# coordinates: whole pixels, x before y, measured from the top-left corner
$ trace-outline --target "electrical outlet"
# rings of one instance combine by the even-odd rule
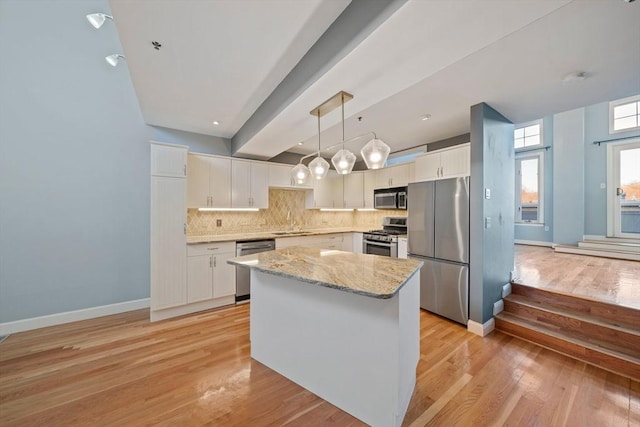
[[[544,229],[547,233],[549,230],[549,226],[545,226]]]
[[[216,225],[217,227],[221,227],[222,225],[222,219],[217,219],[216,221]]]
[[[600,189],[606,189],[606,184],[604,183],[600,183]]]
[[[485,220],[485,228],[491,228],[491,217],[486,217]]]

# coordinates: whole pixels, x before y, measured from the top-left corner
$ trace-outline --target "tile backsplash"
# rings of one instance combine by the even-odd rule
[[[227,234],[247,232],[261,232],[289,230],[294,222],[294,229],[312,229],[350,227],[381,228],[383,216],[406,216],[406,211],[385,211],[381,210],[361,212],[357,211],[339,212],[324,212],[314,209],[305,209],[306,192],[301,190],[292,190],[269,188],[269,208],[260,210],[256,212],[247,212],[209,211],[201,212],[196,209],[188,209],[187,229],[188,235],[193,236]],[[218,220],[221,220],[221,227],[216,225]]]

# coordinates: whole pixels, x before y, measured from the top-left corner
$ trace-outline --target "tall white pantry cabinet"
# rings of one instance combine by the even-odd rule
[[[187,256],[186,233],[187,215],[186,204],[187,184],[186,167],[188,147],[156,143],[151,142],[151,150],[150,251],[150,265],[151,321],[165,317],[158,313],[165,309],[186,304],[187,300]]]

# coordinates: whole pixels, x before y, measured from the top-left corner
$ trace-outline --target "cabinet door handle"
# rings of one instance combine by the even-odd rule
[[[207,248],[207,250],[212,251],[220,249],[217,247],[213,247],[215,248]]]
[[[213,267],[213,260],[212,262],[213,257],[210,256],[210,268]]]
[[[217,267],[217,257],[213,257],[213,266],[216,267]]]
[[[184,235],[186,235],[187,227],[186,228],[186,223],[183,224],[183,229]]]
[[[183,168],[184,174],[184,176],[187,176],[187,166],[185,163]]]

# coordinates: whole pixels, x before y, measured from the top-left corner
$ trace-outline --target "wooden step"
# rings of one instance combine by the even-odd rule
[[[636,253],[640,253],[640,243],[625,242],[604,240],[583,240],[578,242],[578,247],[582,248],[595,249],[615,250],[619,251]]]
[[[511,283],[512,294],[526,296],[529,300],[562,310],[568,310],[576,314],[587,316],[592,316],[619,327],[637,331],[640,327],[640,310],[635,308],[612,304],[580,296],[542,289],[524,285],[516,282]]]
[[[524,319],[507,312],[503,312],[495,316],[495,325],[496,329],[508,334],[542,346],[612,372],[620,374],[636,380],[640,380],[640,360],[623,353],[610,349],[605,348],[551,329],[536,322]]]
[[[634,251],[610,249],[589,248],[570,245],[564,245],[556,244],[554,247],[555,252],[602,257],[636,261],[640,261],[640,253]]]
[[[525,296],[513,294],[504,299],[504,311],[547,327],[562,334],[569,334],[573,337],[601,347],[605,347],[636,358],[640,360],[640,324],[635,328],[622,327],[610,322],[604,318],[567,308],[560,309],[545,303],[534,301]]]

